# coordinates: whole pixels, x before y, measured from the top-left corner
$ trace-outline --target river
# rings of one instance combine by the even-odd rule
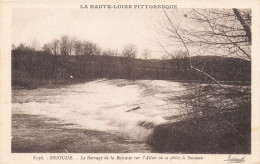
[[[166,118],[179,114],[179,105],[172,100],[173,97],[180,95],[185,88],[181,83],[161,80],[137,80],[133,81],[120,79],[114,80],[101,79],[83,84],[71,85],[61,87],[52,89],[44,88],[40,88],[33,90],[29,90],[21,89],[12,91],[12,115],[20,115],[24,114],[28,115],[39,116],[43,118],[50,118],[51,120],[46,119],[46,123],[56,123],[63,124],[65,128],[84,129],[94,130],[117,134],[123,134],[134,140],[145,141],[148,136],[153,132],[153,126],[170,121]],[[130,110],[136,108],[136,110]]]

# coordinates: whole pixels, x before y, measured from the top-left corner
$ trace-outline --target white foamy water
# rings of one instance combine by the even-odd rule
[[[178,113],[178,104],[170,100],[173,96],[178,95],[184,90],[180,83],[158,80],[139,80],[135,81],[123,80],[96,80],[98,81],[89,82],[85,84],[67,86],[63,88],[47,89],[41,88],[33,90],[14,90],[12,93],[12,110],[13,114],[20,114],[39,115],[50,118],[54,118],[60,123],[70,123],[73,128],[81,128],[115,132],[120,132],[136,139],[144,139],[153,131],[152,126],[167,122],[164,118]],[[140,106],[140,109],[128,112],[127,111]]]

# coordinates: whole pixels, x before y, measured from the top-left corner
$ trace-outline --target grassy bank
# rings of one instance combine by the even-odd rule
[[[116,134],[99,131],[82,129],[77,129],[70,127],[73,124],[68,124],[58,123],[57,120],[46,118],[39,116],[20,114],[12,114],[12,142],[11,149],[13,153],[112,153],[151,152],[151,148],[146,145],[146,144],[131,140],[127,137],[118,135]]]
[[[189,95],[182,99],[186,104],[184,105],[182,110],[186,110],[185,114],[179,116],[177,121],[172,120],[172,122],[156,126],[148,141],[149,144],[154,147],[154,151],[158,152],[179,153],[188,153],[231,154],[235,153],[242,154],[249,154],[251,151],[251,105],[247,102],[245,96],[249,94],[240,92],[233,94],[229,92],[224,93],[214,90],[214,98],[205,87],[202,87],[203,92],[200,92],[198,97],[198,88],[195,95]],[[203,97],[203,93],[208,93]],[[234,102],[232,104],[230,99]]]

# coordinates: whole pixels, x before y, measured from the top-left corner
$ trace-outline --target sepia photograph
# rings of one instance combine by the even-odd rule
[[[11,20],[12,25],[11,48],[11,153],[147,153],[182,154],[251,154],[251,75],[252,13],[251,8],[178,8],[172,5],[95,5],[81,4],[78,9],[60,8],[13,8]]]

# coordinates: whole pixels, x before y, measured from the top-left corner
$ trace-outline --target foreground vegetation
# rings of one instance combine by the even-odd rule
[[[187,95],[181,97],[182,104],[180,108],[183,112],[183,114],[179,116],[171,118],[171,122],[166,124],[159,125],[155,127],[154,132],[149,138],[148,143],[153,146],[155,151],[159,152],[180,153],[203,153],[230,154],[234,153],[243,154],[249,154],[251,151],[251,104],[249,88],[240,89],[232,87],[232,91],[225,91],[220,89],[216,93],[216,89],[214,86],[214,95],[209,91],[213,88],[205,86],[200,88],[196,88],[196,93],[190,93]],[[198,90],[200,90],[200,95],[198,95]]]
[[[221,111],[211,115],[205,116],[198,118],[193,118],[187,119],[174,123],[160,125],[154,128],[154,132],[152,136],[149,141],[156,151],[160,152],[189,153],[204,153],[229,154],[233,153],[244,154],[248,154],[251,152],[251,148],[250,111],[250,107],[245,107],[243,108],[229,109]]]

